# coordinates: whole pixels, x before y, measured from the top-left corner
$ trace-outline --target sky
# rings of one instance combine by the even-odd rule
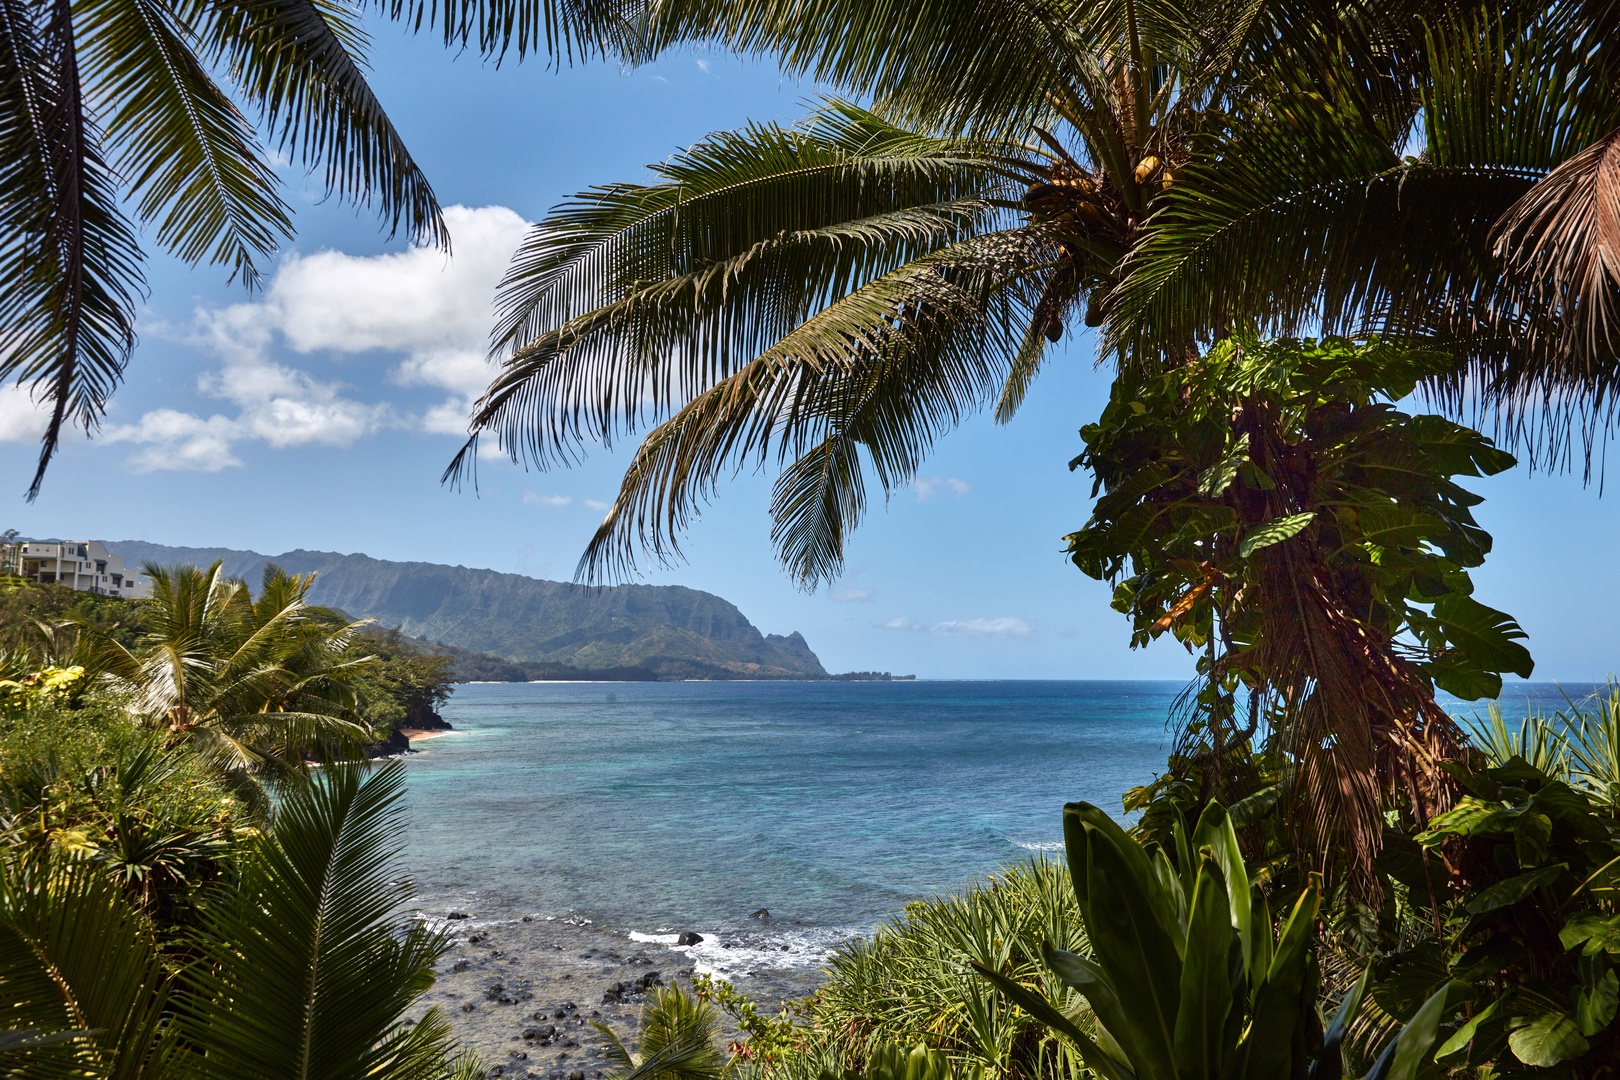
[[[573,469],[540,473],[486,460],[477,492],[445,488],[439,477],[464,437],[466,408],[488,379],[485,351],[494,286],[526,227],[564,197],[591,184],[644,179],[641,169],[714,130],[801,116],[812,88],[782,78],[772,66],[711,53],[681,53],[636,71],[602,63],[554,69],[536,63],[492,65],[385,24],[374,27],[373,85],[447,208],[454,256],[388,241],[368,215],[327,199],[301,170],[282,170],[300,234],[252,296],[218,270],[152,256],[138,347],[100,435],[68,442],[33,505],[21,498],[33,465],[39,419],[23,391],[0,389],[0,459],[15,482],[1,524],[29,535],[243,548],[270,554],[300,548],[464,565],[566,580],[615,489],[630,448],[594,453]],[[648,570],[640,581],[704,588],[731,600],[764,632],[802,631],[829,670],[884,670],[930,678],[1188,678],[1192,660],[1169,640],[1133,652],[1125,618],[1108,608],[1109,587],[1086,578],[1062,557],[1062,537],[1084,523],[1090,509],[1090,479],[1066,468],[1080,448],[1077,430],[1099,413],[1109,386],[1089,333],[1066,337],[1016,419],[1002,426],[980,413],[941,441],[912,486],[873,506],[852,542],[843,579],[811,595],[798,590],[775,563],[769,542],[768,475],[746,474],[727,484],[686,538],[684,566]],[[1523,468],[1471,485],[1488,499],[1477,513],[1497,547],[1475,578],[1480,599],[1515,615],[1529,633],[1539,679],[1591,682],[1617,669],[1620,580],[1612,559],[1620,513],[1615,499],[1569,475],[1529,475]]]

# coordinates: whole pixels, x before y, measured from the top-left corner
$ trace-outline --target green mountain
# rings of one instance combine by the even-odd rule
[[[827,678],[827,673],[800,633],[763,635],[733,604],[713,594],[678,586],[628,585],[596,589],[461,566],[377,560],[364,555],[296,550],[274,556],[226,549],[173,547],[137,541],[108,541],[107,547],[133,567],[146,563],[207,565],[222,558],[227,573],[256,582],[266,564],[275,563],[290,572],[318,574],[310,599],[358,617],[373,618],[408,635],[529,665],[540,665],[550,678],[601,674],[616,678]]]

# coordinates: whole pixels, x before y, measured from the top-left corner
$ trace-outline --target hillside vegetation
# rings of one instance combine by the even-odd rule
[[[499,657],[538,671],[528,677],[564,678],[579,674],[618,678],[822,678],[828,674],[801,634],[764,635],[731,603],[713,594],[677,586],[630,585],[596,589],[461,566],[379,560],[363,555],[297,550],[270,557],[249,551],[172,547],[136,541],[114,541],[107,546],[133,566],[146,562],[207,564],[222,558],[227,573],[254,581],[268,562],[293,573],[318,573],[311,601],[399,629],[407,635]]]

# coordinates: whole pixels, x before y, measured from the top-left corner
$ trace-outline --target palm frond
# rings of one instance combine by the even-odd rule
[[[247,859],[233,897],[206,915],[202,946],[214,962],[193,968],[182,1020],[185,1033],[203,1050],[203,1073],[215,1077],[366,1077],[403,1060],[415,1061],[407,1075],[443,1075],[451,1072],[449,1046],[438,1027],[413,1040],[403,1022],[405,1011],[432,982],[431,966],[447,944],[418,921],[404,922],[398,913],[411,888],[398,877],[397,857],[402,843],[403,770],[395,762],[368,773],[364,766],[332,762],[317,775],[286,790],[272,830]],[[422,1071],[420,1058],[438,1053],[436,1071]]]
[[[436,195],[364,76],[365,40],[358,10],[338,0],[267,0],[223,7],[189,0],[180,9],[197,29],[204,58],[228,71],[246,101],[260,110],[276,144],[306,166],[321,173],[327,193],[375,209],[393,235],[401,230],[413,241],[447,248],[449,241]]]
[[[144,919],[127,904],[120,890],[91,864],[53,865],[44,860],[0,859],[0,1000],[7,1002],[8,1022],[51,1032],[79,1032],[75,1040],[28,1051],[25,1073],[74,1065],[106,1080],[131,1080],[152,1074],[165,1049],[158,1034],[169,990],[169,979]]]
[[[264,156],[253,128],[198,61],[190,28],[180,24],[171,8],[151,0],[96,0],[81,7],[83,61],[98,74],[94,85],[101,111],[108,116],[105,137],[120,172],[136,196],[137,212],[143,221],[156,222],[156,241],[188,263],[209,262],[230,267],[232,276],[256,285],[260,266],[293,231],[288,209],[277,193],[279,183]]]
[[[970,240],[910,263],[852,292],[798,326],[739,371],[699,396],[647,436],[627,470],[619,495],[581,560],[580,576],[595,581],[630,571],[640,550],[664,561],[679,558],[678,537],[720,478],[752,462],[763,467],[775,457],[786,465],[772,493],[773,541],[786,568],[807,588],[835,576],[842,564],[844,539],[865,510],[864,472],[870,467],[886,493],[907,484],[936,436],[982,404],[1002,378],[1029,316],[1022,272],[1038,242],[1038,232],[1014,231]]]
[[[39,460],[27,497],[35,497],[67,423],[94,431],[134,344],[134,300],[144,286],[135,236],[119,209],[115,178],[105,163],[84,99],[73,13],[67,0],[33,6],[10,0],[0,8],[0,186],[8,193],[0,208],[0,274],[8,284],[0,300],[0,377],[31,386],[37,402],[50,408]]]

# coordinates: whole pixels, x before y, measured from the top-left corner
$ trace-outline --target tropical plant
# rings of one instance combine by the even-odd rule
[[[1301,1075],[1313,1056],[1332,1056],[1339,1048],[1323,1037],[1315,1009],[1314,924],[1322,893],[1317,879],[1305,888],[1275,938],[1265,894],[1251,886],[1230,820],[1219,805],[1211,803],[1172,859],[1162,848],[1144,849],[1098,808],[1081,802],[1063,808],[1068,870],[1090,946],[1090,957],[1047,946],[1044,959],[1057,978],[1083,996],[1094,1016],[1090,1031],[994,967],[975,965],[1002,993],[1077,1048],[1088,1068],[1107,1078],[1269,1077]]]
[[[640,1041],[639,1052],[633,1054],[607,1025],[595,1021],[594,1026],[606,1036],[605,1058],[611,1064],[613,1080],[720,1080],[728,1071],[728,1056],[718,1043],[720,1012],[712,1002],[683,988],[676,986],[652,989],[639,1014]]]
[[[1415,860],[1395,869],[1408,889],[1408,902],[1423,915],[1412,923],[1416,938],[1375,963],[1371,997],[1386,1014],[1403,1021],[1426,1009],[1446,1036],[1431,1057],[1446,1068],[1508,1077],[1559,1068],[1557,1075],[1606,1075],[1618,1042],[1613,1022],[1620,989],[1620,891],[1620,830],[1612,814],[1600,812],[1584,795],[1516,756],[1496,767],[1449,766],[1468,792],[1453,809],[1436,816],[1416,839],[1441,864],[1451,880],[1438,890]]]
[[[725,474],[747,466],[781,465],[771,504],[774,546],[792,577],[812,586],[839,573],[847,535],[864,514],[871,479],[886,495],[909,483],[936,437],[990,400],[1003,420],[1017,411],[1051,343],[1079,314],[1099,325],[1115,283],[1167,190],[1182,186],[1184,165],[1270,66],[1314,72],[1322,65],[1320,33],[1333,33],[1332,63],[1347,55],[1382,80],[1416,47],[1412,6],[1385,20],[1377,8],[1348,20],[1312,10],[1269,11],[1224,0],[1165,6],[995,0],[987,5],[929,1],[879,8],[849,0],[661,0],[641,19],[644,54],[699,39],[765,55],[871,105],[828,100],[794,128],[763,124],[712,136],[654,169],[656,182],[592,187],[552,212],[522,245],[499,292],[495,348],[511,354],[472,416],[472,438],[445,475],[453,480],[473,475],[480,436],[493,434],[504,452],[542,467],[571,461],[588,441],[612,442],[652,423],[625,475],[618,498],[584,556],[580,572],[590,579],[625,572],[642,550],[661,560],[678,555],[678,535]]]
[[[113,686],[129,694],[134,713],[192,743],[223,772],[246,782],[252,773],[281,763],[295,763],[324,744],[354,747],[371,733],[357,717],[352,681],[368,659],[345,654],[359,625],[306,601],[314,575],[287,575],[274,565],[266,568],[259,597],[255,600],[244,581],[227,577],[218,561],[208,568],[145,566],[154,591],[143,614],[144,632],[132,649],[90,626],[83,627],[89,666]]]
[[[1385,828],[1385,809],[1396,809],[1414,830],[1450,803],[1450,782],[1437,766],[1457,753],[1462,732],[1434,700],[1435,685],[1467,699],[1497,694],[1504,669],[1528,677],[1533,665],[1515,621],[1475,599],[1468,571],[1482,563],[1491,543],[1470,512],[1480,500],[1453,480],[1499,473],[1514,462],[1482,436],[1435,415],[1407,415],[1391,405],[1449,362],[1447,357],[1379,342],[1259,340],[1245,334],[1225,340],[1197,360],[1156,375],[1122,373],[1100,420],[1081,429],[1086,450],[1071,464],[1090,469],[1100,496],[1086,525],[1066,539],[1074,562],[1085,574],[1115,584],[1114,607],[1131,618],[1133,647],[1168,633],[1198,653],[1201,681],[1184,739],[1203,743],[1214,766],[1204,778],[1218,797],[1246,796],[1253,789],[1223,792],[1219,769],[1229,750],[1269,736],[1270,771],[1289,780],[1290,819],[1318,868],[1345,867],[1363,896],[1378,891],[1373,865]]]
[[[1620,234],[1612,196],[1620,162],[1620,107],[1611,91],[1620,58],[1620,7],[1590,0],[1544,0],[1532,4],[1455,6],[1428,14],[1408,68],[1377,79],[1347,63],[1337,72],[1304,73],[1279,65],[1232,108],[1231,121],[1190,157],[1113,293],[1108,341],[1125,364],[1157,365],[1252,320],[1267,334],[1327,333],[1421,336],[1456,358],[1425,385],[1455,409],[1470,400],[1498,414],[1504,434],[1554,461],[1570,451],[1571,426],[1588,438],[1612,416],[1620,268],[1612,255]]]
[[[443,1015],[432,1009],[412,1023],[407,1014],[432,981],[432,965],[448,945],[444,937],[399,914],[411,891],[398,875],[403,769],[395,762],[369,772],[364,765],[334,763],[317,775],[285,786],[272,830],[242,846],[236,873],[214,901],[203,907],[200,925],[186,941],[186,965],[163,953],[150,921],[96,862],[57,856],[39,858],[9,845],[0,858],[0,1030],[37,1032],[30,1045],[1,1049],[25,1076],[251,1078],[255,1080],[475,1080],[477,1063],[456,1053]]]
[[[136,303],[144,288],[139,229],[158,247],[188,263],[221,265],[250,285],[293,228],[264,140],[318,176],[329,194],[375,210],[389,232],[447,247],[449,240],[434,192],[365,79],[367,37],[361,21],[365,8],[416,28],[437,26],[449,47],[474,47],[491,56],[540,50],[558,59],[610,49],[617,6],[593,0],[463,0],[442,5],[421,0],[382,0],[374,4],[281,0],[266,5],[223,7],[185,0],[103,0],[75,5],[63,0],[29,4],[12,1],[0,9],[0,260],[0,376],[28,385],[51,413],[29,496],[36,495],[66,424],[95,429],[133,348]]]
[[[983,1080],[983,1065],[975,1065],[963,1070],[956,1070],[945,1053],[920,1044],[908,1051],[898,1045],[891,1044],[878,1047],[868,1057],[864,1071],[846,1070],[841,1075],[825,1074],[824,1080]]]

